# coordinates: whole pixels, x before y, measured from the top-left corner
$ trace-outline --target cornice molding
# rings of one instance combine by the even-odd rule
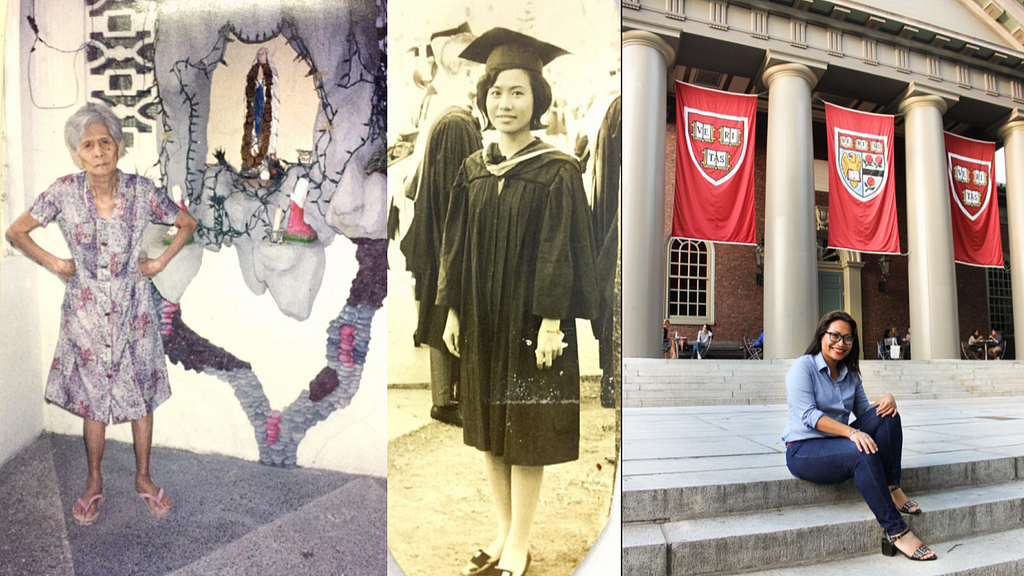
[[[855,2],[843,0],[829,0],[830,4],[847,9],[854,9],[874,16],[865,24],[857,24],[846,18],[840,19],[795,8],[767,0],[729,0],[728,5],[765,12],[770,16],[781,17],[826,29],[830,28],[886,44],[909,49],[917,53],[935,55],[944,60],[965,63],[979,69],[987,69],[1024,79],[1024,45],[1004,28],[1002,33],[995,32],[1012,46],[1006,46],[979,39],[962,33]],[[904,31],[909,28],[935,33],[940,40],[933,39],[928,42],[914,40],[879,30],[888,19],[904,24]],[[686,21],[677,21],[671,25],[679,32],[693,30],[685,24],[709,24],[706,20],[697,15],[686,14]],[[641,10],[669,16],[665,9],[654,0],[641,0]],[[982,50],[991,51],[1005,56],[992,61],[972,56]],[[629,26],[637,12],[632,10],[627,10],[622,13],[624,25]],[[959,42],[967,44],[964,50],[953,50],[946,47],[951,43],[955,44]],[[646,23],[640,19],[636,19],[636,27],[644,27]],[[1013,67],[999,63],[1011,59],[1015,63]],[[747,30],[735,29],[738,33],[749,34]],[[974,0],[956,0],[962,4]],[[982,10],[985,19],[991,18]]]

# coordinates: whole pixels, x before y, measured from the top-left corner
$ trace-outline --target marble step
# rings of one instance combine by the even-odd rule
[[[711,445],[709,449],[716,453],[717,458],[682,458],[673,460],[671,450],[664,447],[651,446],[662,458],[655,460],[642,460],[644,454],[631,450],[630,461],[624,462],[623,497],[623,522],[658,522],[715,517],[766,510],[812,505],[825,506],[848,502],[861,502],[861,497],[852,479],[838,485],[824,485],[803,481],[792,476],[785,465],[783,454],[740,454],[722,459],[723,447]],[[1006,456],[977,450],[949,452],[918,456],[905,456],[902,483],[907,493],[916,498],[930,492],[1024,480],[1024,454]]]
[[[654,524],[628,524],[623,526],[623,574],[682,576],[741,573],[746,571],[787,568],[779,574],[790,574],[788,566],[813,564],[878,554],[882,530],[863,500],[798,508],[765,508],[757,512]],[[1015,481],[995,485],[967,487],[922,495],[917,498],[925,512],[917,516],[904,516],[913,531],[925,542],[943,542],[1020,529],[1024,524],[1024,482]],[[909,574],[910,561],[900,560],[898,574]],[[848,574],[869,573],[854,570]]]
[[[907,559],[885,557],[878,552],[848,559],[804,566],[792,566],[774,570],[749,572],[747,576],[848,576],[852,574],[873,574],[896,573],[917,576],[1019,576],[1024,573],[1024,528],[969,538],[956,538],[928,544],[939,556],[936,561],[910,563]]]

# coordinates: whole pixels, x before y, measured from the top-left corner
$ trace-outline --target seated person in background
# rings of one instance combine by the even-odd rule
[[[668,353],[670,349],[671,343],[669,339],[669,333],[668,329],[670,324],[668,319],[665,319],[663,323],[663,357],[670,357]]]
[[[981,334],[979,329],[975,329],[968,341],[968,350],[973,353],[980,355],[983,351],[984,338]]]
[[[892,326],[883,332],[883,352],[888,358],[894,360],[899,359],[899,351],[893,353],[893,347],[897,346],[902,349],[902,340],[899,336],[896,327]]]
[[[988,339],[989,346],[988,353],[990,358],[997,358],[1002,350],[1002,342],[1003,338],[1001,334],[999,334],[997,330],[993,329]]]
[[[691,358],[703,359],[702,350],[706,350],[711,341],[713,335],[708,328],[707,324],[704,324],[698,334],[696,339],[693,344],[693,350]]]
[[[911,330],[909,326],[903,341],[904,343],[904,359],[911,360]]]

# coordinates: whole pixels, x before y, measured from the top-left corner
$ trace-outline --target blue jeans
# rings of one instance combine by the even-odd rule
[[[847,438],[834,437],[796,441],[788,446],[786,458],[788,468],[795,477],[820,484],[835,484],[854,478],[857,488],[887,534],[892,536],[906,530],[907,526],[892,499],[888,486],[899,486],[901,477],[902,428],[899,415],[880,417],[876,414],[875,407],[871,407],[859,418],[853,422],[851,426],[872,436],[879,448],[875,454],[861,453],[854,442]]]
[[[695,359],[698,358],[702,348],[700,342],[695,340],[693,344],[693,348],[691,356],[691,359]]]

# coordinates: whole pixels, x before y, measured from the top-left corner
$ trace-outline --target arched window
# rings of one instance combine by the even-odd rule
[[[705,242],[671,237],[668,252],[667,318],[674,324],[714,324],[714,257],[713,244]]]

